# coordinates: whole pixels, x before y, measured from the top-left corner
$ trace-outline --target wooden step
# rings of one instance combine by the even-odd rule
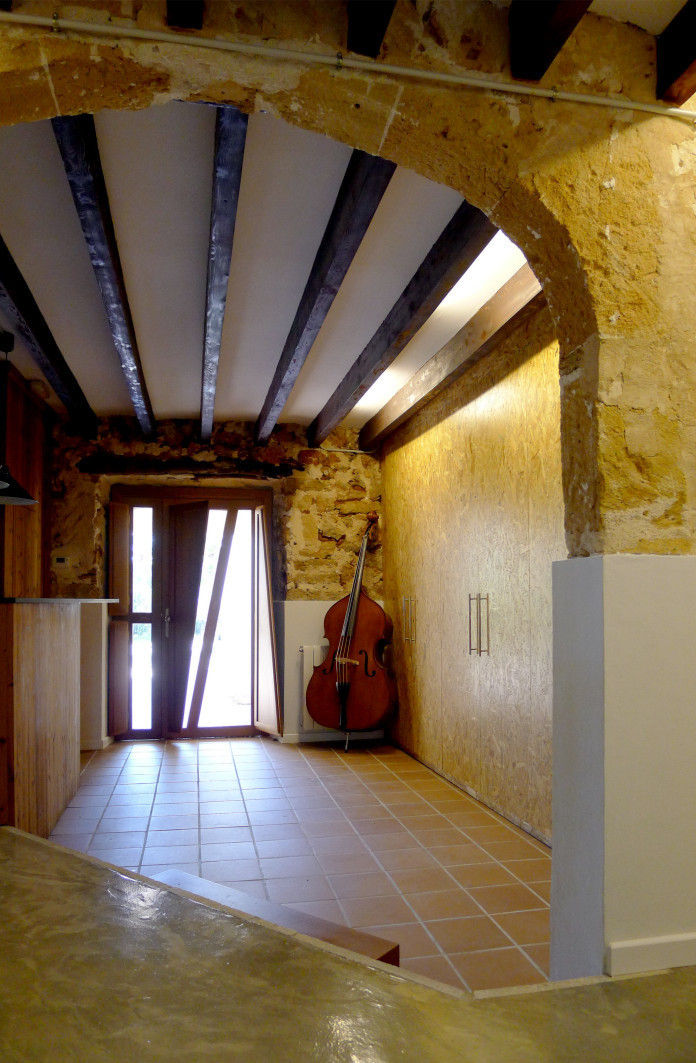
[[[395,966],[399,966],[399,944],[359,930],[349,928],[251,895],[225,885],[218,884],[176,869],[168,869],[155,876],[151,876],[155,881],[170,885],[205,899],[210,899],[244,914],[271,922],[282,928],[304,934],[357,953]]]

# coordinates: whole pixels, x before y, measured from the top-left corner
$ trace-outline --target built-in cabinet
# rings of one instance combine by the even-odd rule
[[[385,448],[383,468],[385,517],[384,560],[388,606],[395,621],[394,651],[400,703],[393,734],[401,745],[444,775],[478,794],[483,800],[547,838],[551,832],[551,562],[565,556],[561,476],[558,367],[557,349],[544,311],[502,347],[401,429]],[[488,595],[490,652],[470,652],[469,595]],[[415,599],[415,642],[409,641],[404,598]]]

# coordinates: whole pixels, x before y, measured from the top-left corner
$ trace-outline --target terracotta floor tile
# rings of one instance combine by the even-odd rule
[[[307,836],[311,838],[328,837],[347,836],[356,837],[354,827],[347,820],[331,821],[311,820],[313,821],[302,820],[301,826]]]
[[[215,827],[209,828],[203,827],[200,832],[200,839],[202,844],[211,844],[230,843],[234,844],[252,841],[252,831],[247,827]]]
[[[514,838],[509,841],[499,841],[487,842],[481,846],[493,857],[501,862],[512,861],[519,859],[532,859],[538,857],[539,851],[532,842],[529,842],[521,838]]]
[[[346,922],[344,914],[337,901],[333,900],[320,900],[318,901],[292,902],[286,902],[286,906],[309,915],[341,925],[345,925]]]
[[[413,849],[418,844],[411,834],[402,829],[401,832],[394,832],[387,834],[373,834],[364,836],[364,840],[371,850],[378,854],[403,849]]]
[[[317,858],[325,873],[332,874],[377,872],[381,870],[379,864],[367,851],[353,853],[347,852],[316,852]]]
[[[460,844],[437,846],[428,845],[429,850],[436,860],[445,867],[487,862],[489,858],[486,852],[475,844],[463,842]]]
[[[403,833],[404,829],[400,822],[395,818],[388,815],[377,818],[370,818],[366,819],[351,817],[351,822],[353,826],[361,835],[366,837],[373,834]]]
[[[270,900],[279,903],[321,900],[336,900],[327,878],[321,876],[311,877],[276,879],[269,879],[266,883]]]
[[[411,833],[417,838],[420,843],[429,847],[466,844],[470,841],[459,828],[448,826],[434,830],[430,829],[419,829],[416,824],[411,824],[410,829]]]
[[[150,830],[147,835],[147,844],[165,846],[175,845],[198,844],[199,838],[199,833],[198,828],[186,828],[177,830]]]
[[[254,825],[252,829],[253,836],[256,841],[267,841],[293,839],[304,840],[306,836],[299,824],[271,824],[267,825]]]
[[[94,834],[92,843],[90,847],[90,851],[102,849],[130,848],[138,846],[142,847],[145,841],[145,831],[119,832],[112,832],[104,830]]]
[[[480,909],[463,889],[450,888],[444,891],[415,893],[409,894],[409,902],[420,918],[426,921],[480,915]]]
[[[173,863],[182,862],[196,862],[199,858],[199,849],[197,844],[189,845],[170,845],[166,846],[154,845],[146,845],[142,857],[143,862],[147,864],[156,864],[165,862],[169,860]]]
[[[551,896],[551,881],[539,882],[530,883],[530,888],[542,898],[548,904],[550,904]]]
[[[411,893],[418,893],[450,890],[455,884],[447,872],[439,867],[429,867],[425,868],[399,869],[390,871],[391,876],[401,892],[410,899]]]
[[[352,832],[349,834],[342,834],[335,836],[330,835],[318,837],[310,836],[309,840],[313,850],[316,854],[329,853],[340,853],[347,854],[368,853],[366,847],[363,841],[355,834]]]
[[[430,957],[439,954],[437,946],[425,929],[420,923],[412,922],[387,926],[381,925],[365,927],[366,932],[398,943],[400,948],[400,962],[405,959],[419,957]]]
[[[544,944],[550,942],[550,912],[548,908],[518,912],[497,914],[496,921],[518,944],[527,945]]]
[[[506,866],[510,872],[525,882],[530,883],[550,881],[551,875],[551,861],[547,858],[541,857],[537,858],[511,861],[506,861]]]
[[[408,958],[400,965],[403,969],[463,990],[466,989],[462,981],[447,959],[441,956],[433,956],[424,958]]]
[[[465,888],[478,886],[491,885],[514,884],[516,880],[502,865],[496,862],[489,862],[450,868],[450,874]]]
[[[383,866],[388,870],[425,868],[429,867],[436,868],[437,863],[424,847],[414,847],[381,852],[379,859]]]
[[[247,860],[255,860],[257,855],[254,843],[250,842],[232,842],[202,843],[200,847],[200,860],[205,861],[229,861],[242,859]]]
[[[476,951],[509,946],[509,940],[488,916],[473,916],[465,918],[447,919],[434,921],[430,920],[425,921],[428,929],[443,950],[449,954],[468,951]]]
[[[341,903],[350,927],[363,927],[371,925],[394,925],[412,921],[414,917],[412,911],[399,896],[387,897],[343,899]]]
[[[539,899],[526,887],[520,884],[476,887],[470,888],[470,894],[489,914],[527,910],[539,907]]]
[[[240,881],[246,879],[260,879],[262,875],[258,861],[254,859],[201,861],[201,873],[202,877],[210,879],[215,882],[228,883],[234,880]]]
[[[310,877],[323,875],[323,870],[314,855],[302,855],[300,856],[293,856],[270,858],[264,858],[260,860],[263,877],[267,879],[292,878],[305,876]]]
[[[528,957],[548,971],[548,909],[543,902],[550,890],[550,851],[403,753],[387,746],[368,749],[292,748],[256,739],[122,744],[90,757],[79,791],[65,815],[57,842],[85,849],[121,866],[138,867],[155,874],[173,866],[330,920],[368,928],[402,944],[402,966],[463,988],[462,981],[430,935],[452,952],[477,985],[523,983],[543,977]],[[477,975],[469,969],[469,955],[478,957]],[[484,903],[496,921],[483,914],[477,900]],[[147,830],[144,855],[139,841]]]
[[[378,871],[371,873],[328,874],[329,881],[337,897],[342,900],[357,897],[372,897],[397,895],[396,885],[383,873]]]
[[[465,955],[451,955],[450,959],[468,986],[472,991],[542,983],[546,980],[519,950],[514,948],[504,948],[483,952],[470,952]]]
[[[550,951],[550,946],[546,944],[534,945],[525,946],[524,951],[531,959],[535,963],[539,966],[548,977],[549,975]]]
[[[306,855],[312,855],[313,852],[308,840],[304,837],[290,837],[290,838],[270,840],[256,839],[256,846],[259,857],[264,858],[291,857]]]

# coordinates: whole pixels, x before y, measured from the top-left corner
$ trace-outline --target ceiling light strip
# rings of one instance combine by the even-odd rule
[[[465,87],[500,94],[543,98],[551,100],[659,115],[696,123],[696,111],[659,104],[604,96],[578,93],[492,79],[474,74],[452,74],[440,71],[424,70],[355,57],[256,44],[248,44],[216,38],[158,31],[54,17],[0,12],[0,24],[39,28],[133,41],[145,41],[214,50],[253,57],[279,60],[411,79],[429,83]]]

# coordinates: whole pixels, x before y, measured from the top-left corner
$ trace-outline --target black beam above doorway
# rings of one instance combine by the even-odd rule
[[[115,348],[118,354],[135,415],[144,434],[149,435],[154,431],[155,421],[145,381],[119,255],[99,153],[94,118],[89,114],[52,118],[53,130],[61,155],[89,255],[103,301]]]

